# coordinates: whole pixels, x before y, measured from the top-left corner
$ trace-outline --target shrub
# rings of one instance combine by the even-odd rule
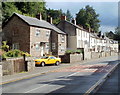
[[[19,57],[23,56],[24,53],[26,56],[31,56],[29,53],[21,51],[17,49],[13,50],[11,50],[2,54],[2,57],[3,59],[8,58],[15,57]]]
[[[9,47],[7,44],[7,41],[2,41],[2,44],[1,49],[5,51],[8,51]]]
[[[73,54],[75,52],[72,50],[68,50],[67,49],[66,54]]]
[[[80,50],[68,50],[67,49],[66,54],[70,54],[79,53],[77,54],[83,53],[83,51],[79,49]]]
[[[79,54],[83,52],[82,50],[76,50],[75,52]]]

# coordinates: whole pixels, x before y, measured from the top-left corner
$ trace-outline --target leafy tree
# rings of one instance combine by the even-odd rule
[[[59,20],[60,21],[62,13],[63,14],[61,9],[59,10],[48,9],[47,12],[48,19],[50,17],[54,18],[53,19],[53,24],[58,24]]]
[[[35,18],[36,14],[37,14],[41,12],[41,13],[45,12],[45,2],[15,2],[15,5],[18,9],[19,10],[24,14],[29,14],[27,15],[34,16]]]
[[[2,18],[4,23],[5,19],[6,20],[15,12],[26,15],[34,17],[37,16],[35,15],[41,12],[43,16],[44,20],[46,16],[46,11],[45,4],[47,3],[43,2],[2,2],[2,10],[3,14],[2,12],[3,16],[3,18]]]
[[[114,39],[115,34],[111,31],[109,32],[107,32],[105,33],[108,38],[113,39]]]
[[[99,31],[100,23],[99,25],[100,20],[98,19],[99,15],[100,14],[97,14],[93,8],[88,5],[87,5],[84,10],[83,8],[81,9],[80,10],[76,15],[77,24],[81,25],[85,28],[91,28],[94,32],[98,32]]]
[[[118,28],[115,28],[115,35],[114,39],[119,41],[120,43],[120,27],[116,27]]]
[[[68,21],[69,21],[73,18],[69,10],[68,9],[65,15],[66,15]]]
[[[7,20],[14,12],[21,13],[16,7],[14,4],[16,3],[13,2],[2,2],[2,19],[4,23],[6,19]]]

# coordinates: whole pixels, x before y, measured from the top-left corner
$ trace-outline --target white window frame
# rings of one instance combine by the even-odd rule
[[[36,27],[35,36],[39,37],[40,35],[41,30],[37,28]]]
[[[61,35],[61,42],[65,42],[65,36],[63,35]]]
[[[40,43],[36,43],[35,48],[38,52],[40,49]],[[37,45],[38,47],[39,48],[36,47]]]
[[[19,49],[19,43],[14,43],[12,47],[14,49]]]
[[[49,43],[46,43],[46,49],[49,49]]]
[[[56,44],[54,43],[52,43],[52,50],[56,49]]]
[[[48,31],[46,31],[46,37],[49,37],[50,36],[50,32]]]

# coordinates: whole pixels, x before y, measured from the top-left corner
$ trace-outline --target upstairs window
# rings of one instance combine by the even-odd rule
[[[52,43],[52,48],[53,50],[57,48],[54,47],[56,47],[55,43]]]
[[[49,31],[46,31],[46,37],[49,37],[50,33]]]
[[[61,42],[65,42],[65,36],[63,35],[61,35]]]
[[[36,29],[35,37],[36,36],[40,36],[40,29]]]

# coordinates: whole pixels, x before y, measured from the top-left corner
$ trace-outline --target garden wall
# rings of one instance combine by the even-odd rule
[[[2,61],[1,65],[2,63],[2,70],[3,76],[6,75],[10,75],[21,72],[26,71],[30,71],[34,69],[35,68],[35,64],[34,60],[27,60],[27,58],[25,62],[23,58],[11,58],[13,59],[8,59],[4,61]]]
[[[63,63],[67,63],[78,62],[83,60],[83,54],[65,54],[67,55],[60,56],[61,60]]]
[[[13,59],[7,59],[6,61],[2,61],[2,66],[3,76],[6,75],[10,75],[24,71],[26,71],[25,63],[24,62],[23,58],[15,58]]]

